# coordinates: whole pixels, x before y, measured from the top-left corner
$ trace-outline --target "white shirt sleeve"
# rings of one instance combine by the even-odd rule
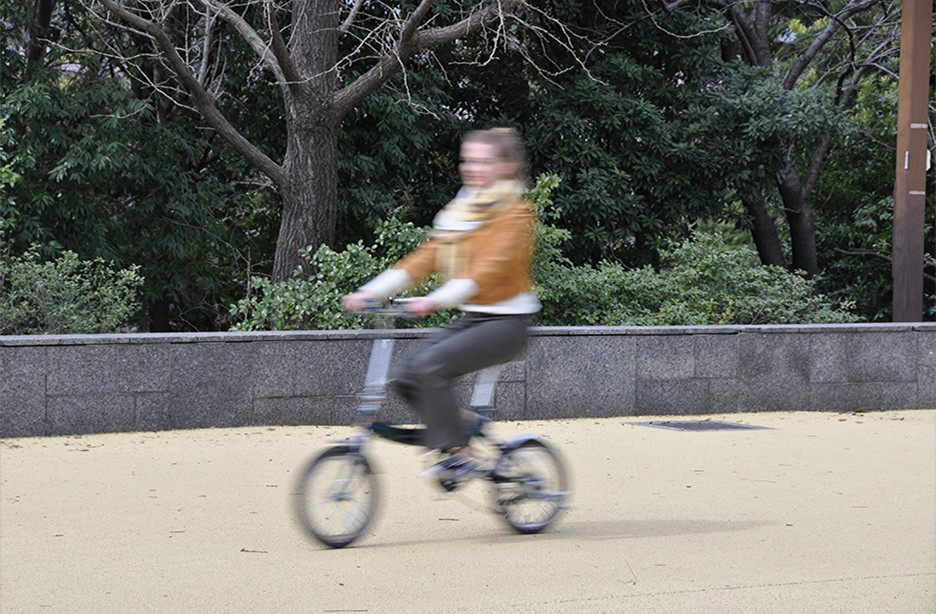
[[[373,293],[383,298],[385,298],[412,285],[413,281],[409,274],[405,270],[399,269],[388,269],[369,282],[363,285],[359,290]]]
[[[473,280],[466,278],[458,278],[449,281],[428,295],[428,297],[434,300],[439,304],[440,308],[447,308],[456,306],[462,304],[477,294],[480,290],[478,284]]]

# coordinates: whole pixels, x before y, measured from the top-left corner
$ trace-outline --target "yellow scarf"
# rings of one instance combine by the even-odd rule
[[[464,278],[466,276],[467,258],[465,239],[521,197],[524,192],[524,185],[516,180],[497,181],[484,189],[462,188],[453,200],[436,215],[430,237],[442,243],[437,252],[436,267],[448,279]]]

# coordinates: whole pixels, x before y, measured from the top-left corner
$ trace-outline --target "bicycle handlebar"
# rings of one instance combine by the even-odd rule
[[[403,298],[399,299],[394,299],[390,301],[376,300],[367,301],[362,309],[349,312],[358,315],[402,316],[415,319],[419,317],[410,313],[406,310],[406,304],[412,299]]]

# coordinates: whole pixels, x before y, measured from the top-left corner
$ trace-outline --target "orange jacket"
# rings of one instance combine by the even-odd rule
[[[464,277],[476,283],[479,291],[467,302],[478,305],[492,305],[532,290],[531,269],[536,230],[535,215],[527,201],[520,199],[463,239],[459,249],[464,249],[465,259]],[[439,270],[437,264],[442,243],[439,239],[429,239],[391,268],[404,270],[415,283]]]

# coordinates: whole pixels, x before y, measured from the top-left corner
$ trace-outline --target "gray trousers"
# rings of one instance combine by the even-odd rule
[[[454,378],[491,366],[509,361],[525,349],[528,335],[528,315],[489,315],[468,313],[457,321],[441,329],[407,357],[392,377],[392,385],[420,415],[427,428],[425,445],[430,448],[447,451],[468,445],[468,440],[452,386]]]

